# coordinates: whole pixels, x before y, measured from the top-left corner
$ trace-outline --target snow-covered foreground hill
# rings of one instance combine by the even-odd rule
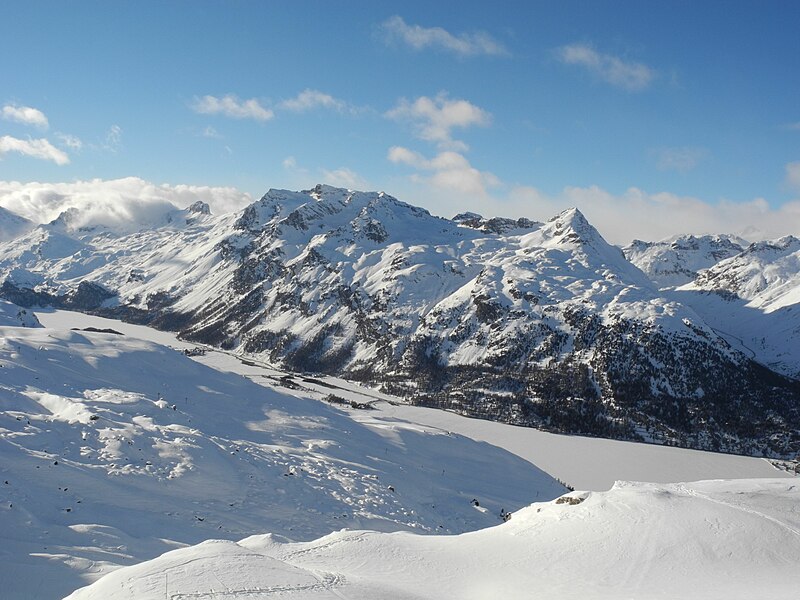
[[[164,598],[207,598],[224,599],[281,597],[294,600],[339,599],[477,599],[496,598],[601,599],[740,599],[797,597],[797,565],[800,560],[800,487],[792,480],[745,480],[732,482],[716,481],[672,485],[620,483],[608,492],[572,493],[556,501],[534,504],[515,513],[506,524],[453,537],[359,531],[339,531],[312,542],[289,543],[273,535],[252,536],[239,542],[213,541],[167,553],[155,560],[117,571],[71,596],[69,600],[154,600]]]
[[[514,511],[537,499],[553,499],[566,489],[545,473],[505,450],[457,435],[378,414],[352,419],[351,411],[253,383],[244,377],[205,366],[168,347],[116,333],[1,326],[0,331],[0,585],[6,598],[57,598],[112,569],[152,558],[166,551],[210,538],[237,539],[267,530],[297,540],[310,540],[344,527],[450,533],[460,533],[499,523],[502,511]]]
[[[331,534],[370,550],[383,567],[365,561],[364,569],[407,572],[390,558],[392,553],[431,552],[413,536],[409,548],[391,546],[403,536],[335,533],[342,528],[456,534],[498,525],[503,510],[513,512],[512,524],[531,502],[553,500],[566,489],[534,465],[541,459],[555,475],[577,486],[607,489],[614,478],[673,480],[706,477],[789,477],[764,460],[545,433],[492,422],[472,420],[450,413],[376,401],[380,394],[331,378],[311,378],[283,373],[214,350],[190,360],[175,348],[192,347],[161,331],[64,311],[36,313],[45,328],[0,327],[0,583],[5,598],[58,598],[118,568],[150,560],[167,551],[217,538],[233,541],[198,546],[207,557],[196,560],[194,548],[187,548],[189,565],[219,565],[205,570],[217,594],[211,597],[183,584],[190,580],[202,586],[210,581],[188,570],[186,582],[170,566],[164,579],[151,580],[154,598],[248,597],[241,586],[272,586],[272,592],[339,593],[330,583],[361,578],[337,569],[335,578],[307,565],[292,566],[283,554],[273,560],[235,545],[234,540],[268,532],[277,537],[267,547],[303,549],[276,540],[308,541]],[[458,537],[438,535],[430,547],[442,549],[441,562],[430,561],[432,571],[414,574],[421,581],[471,566],[458,557],[494,553],[486,569],[517,560],[492,550],[491,533],[482,552],[459,542],[500,529]],[[414,588],[388,577],[389,588],[374,588],[368,580],[343,597],[414,597]],[[320,400],[331,394],[362,404],[375,402],[372,410],[333,406]],[[15,325],[18,308],[6,303],[1,307]],[[473,576],[494,585],[493,576],[476,568]],[[106,586],[93,597],[114,598]],[[781,496],[765,491],[767,505]],[[83,331],[87,327],[123,333]],[[263,589],[249,597],[270,597]],[[139,587],[132,597],[148,597]]]

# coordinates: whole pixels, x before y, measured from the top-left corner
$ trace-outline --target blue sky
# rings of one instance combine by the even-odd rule
[[[303,188],[322,181],[349,187],[380,189],[444,216],[461,209],[544,219],[563,206],[577,204],[612,239],[670,234],[666,220],[687,230],[740,231],[751,225],[767,236],[800,231],[800,2],[768,2],[474,2],[5,2],[0,28],[0,181],[69,182],[134,176],[153,183],[235,187],[256,197],[271,187]]]

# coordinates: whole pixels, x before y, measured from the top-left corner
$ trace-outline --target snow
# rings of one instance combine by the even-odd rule
[[[92,585],[69,596],[70,600],[107,600],[173,598],[248,598],[278,596],[295,600],[326,598],[368,599],[508,598],[611,599],[625,598],[744,599],[795,596],[797,591],[796,565],[800,555],[800,489],[794,482],[783,480],[745,480],[671,484],[620,483],[607,492],[569,493],[572,502],[536,503],[513,514],[508,523],[453,537],[343,530],[310,542],[292,543],[272,535],[252,536],[237,543],[213,541],[170,552],[152,561],[116,571]]]
[[[739,254],[749,244],[745,240],[733,235],[706,235],[702,236],[686,235],[680,235],[667,238],[658,242],[646,242],[635,240],[623,250],[627,258],[644,272],[655,283],[662,288],[669,288],[689,283],[695,279],[700,271],[713,266],[722,260]]]
[[[58,598],[115,568],[155,557],[168,550],[216,537],[234,540],[266,530],[296,540],[310,540],[345,527],[388,531],[411,530],[427,533],[460,533],[499,523],[501,510],[517,510],[534,498],[553,499],[565,488],[544,472],[503,449],[442,430],[367,411],[369,418],[353,419],[354,411],[319,401],[325,394],[306,391],[293,394],[259,369],[260,385],[239,375],[206,366],[169,347],[133,337],[136,327],[93,318],[91,326],[110,326],[126,335],[70,330],[90,325],[76,315],[42,312],[47,328],[0,327],[0,524],[0,579],[8,598]],[[485,511],[476,510],[470,502],[476,497]],[[165,334],[149,331],[150,336],[163,339]]]
[[[794,545],[772,535],[751,539],[757,512],[768,515],[770,532],[792,514],[791,477],[763,460],[552,434],[397,404],[394,398],[330,377],[306,378],[212,349],[190,360],[178,350],[191,347],[166,332],[66,311],[42,311],[37,314],[46,328],[0,327],[0,481],[0,563],[0,579],[9,598],[57,598],[94,581],[98,583],[73,597],[114,598],[211,597],[248,597],[280,592],[286,597],[325,598],[519,596],[534,583],[549,597],[568,597],[566,589],[597,597],[592,574],[566,579],[564,569],[595,562],[608,573],[609,595],[641,596],[646,584],[622,576],[610,557],[628,544],[637,549],[630,571],[653,569],[638,558],[664,550],[635,544],[642,532],[629,530],[637,523],[671,523],[648,540],[669,538],[664,563],[679,571],[695,563],[722,580],[718,557],[727,552],[715,532],[738,531],[758,555],[755,565],[778,593],[786,575],[764,545],[781,541],[791,561]],[[552,476],[584,489],[607,490],[613,479],[678,480],[699,477],[773,477],[717,485],[734,486],[748,524],[732,520],[733,510],[681,490],[695,490],[718,500],[717,491],[676,484],[652,484],[593,492],[579,506],[529,503],[554,499],[565,490]],[[341,408],[319,401],[330,394],[374,406],[372,410]],[[709,534],[694,545],[696,554],[674,554],[694,527]],[[601,512],[574,520],[594,499],[599,506],[615,505],[608,522]],[[719,528],[702,528],[694,502],[725,513],[698,512]],[[651,498],[627,521],[622,506],[634,506],[637,498]],[[672,513],[663,490],[681,500],[684,512]],[[70,330],[89,327],[114,329],[125,335]],[[496,528],[503,510],[514,513],[510,522]],[[664,590],[710,590],[709,584]],[[616,543],[601,541],[613,530]],[[282,387],[288,374],[295,389]],[[687,525],[671,528],[679,516]]]
[[[0,299],[0,327],[8,326],[17,327],[42,327],[34,313],[13,304],[5,300]]]
[[[8,597],[59,597],[95,580],[72,598],[254,597],[353,598],[529,597],[533,591],[555,598],[688,598],[788,596],[796,589],[793,570],[800,559],[797,480],[766,460],[550,433],[403,405],[396,399],[336,378],[288,373],[253,358],[212,349],[190,359],[179,350],[195,348],[166,332],[63,311],[37,311],[38,317],[0,301],[0,580]],[[179,312],[207,308],[211,299],[230,299],[236,261],[226,261],[220,248],[251,248],[262,266],[274,251],[295,275],[265,286],[261,312],[249,315],[255,331],[281,328],[312,338],[327,321],[342,325],[341,345],[356,325],[341,305],[330,301],[339,286],[355,284],[389,307],[386,322],[393,336],[441,334],[444,360],[456,365],[492,358],[492,340],[513,339],[525,324],[510,319],[491,331],[475,319],[474,299],[481,298],[543,324],[566,329],[551,307],[584,307],[608,320],[625,317],[691,337],[690,323],[714,337],[697,313],[737,348],[774,366],[790,364],[800,355],[794,319],[784,319],[797,299],[795,241],[751,246],[749,259],[730,273],[748,276],[739,305],[719,311],[704,289],[689,286],[664,295],[614,247],[607,244],[575,208],[547,222],[490,233],[443,220],[384,195],[321,186],[303,193],[272,190],[243,214],[214,216],[199,206],[181,212],[161,201],[126,208],[112,226],[98,218],[110,214],[101,204],[88,216],[72,212],[0,246],[1,276],[59,294],[89,280],[119,291],[119,301],[145,310],[156,294],[169,294]],[[772,336],[781,326],[789,343],[782,351],[755,339],[758,328]],[[374,348],[362,342],[354,356],[365,364],[375,360]],[[310,305],[294,312],[276,300],[281,293]],[[566,490],[556,479],[586,491],[568,494],[576,504],[553,502]],[[683,262],[693,269],[709,257],[704,251]],[[745,302],[751,314],[770,315],[771,320],[740,318]],[[90,327],[114,329],[125,335],[73,330]],[[704,273],[738,265],[735,256]],[[344,400],[342,405],[324,402],[330,393]],[[509,522],[499,525],[504,510],[514,513]],[[236,225],[248,214],[249,233]],[[754,278],[763,266],[765,288]],[[740,329],[723,330],[722,317]]]
[[[754,243],[738,254],[720,262],[700,273],[695,281],[677,288],[671,295],[676,300],[691,307],[732,345],[772,369],[795,378],[800,378],[800,312],[797,305],[800,300],[800,240],[791,236],[776,240]]]
[[[421,427],[456,434],[503,449],[537,466],[554,477],[578,489],[604,491],[610,489],[617,480],[669,483],[709,479],[750,478],[771,478],[789,475],[775,469],[768,461],[760,458],[598,438],[557,434],[485,420],[468,418],[452,412],[407,405],[398,399],[338,378],[321,376],[314,379],[336,389],[303,381],[305,387],[321,396],[332,392],[349,401],[372,403],[373,410],[366,412],[353,411],[349,416],[356,421],[373,420],[373,416],[417,424]],[[178,340],[173,333],[69,311],[36,311],[45,326],[57,328],[84,327],[111,328],[139,338],[182,349],[195,346]],[[194,359],[220,371],[242,374],[257,383],[268,381],[267,377],[279,378],[287,373],[259,362],[209,348],[206,354]]]
[[[0,242],[11,240],[25,233],[34,227],[34,223],[15,213],[0,206]]]

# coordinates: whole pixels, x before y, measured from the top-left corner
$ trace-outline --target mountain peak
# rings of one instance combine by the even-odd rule
[[[543,236],[557,243],[568,243],[581,245],[586,244],[595,245],[598,240],[602,241],[602,245],[608,245],[597,230],[592,226],[579,209],[573,207],[565,210],[549,220],[541,229]]]
[[[209,204],[203,201],[199,200],[188,206],[186,210],[190,213],[205,215],[211,215],[211,210]]]
[[[574,228],[580,228],[591,227],[588,221],[580,210],[576,207],[572,207],[562,211],[562,212],[552,218],[547,222],[560,222]]]

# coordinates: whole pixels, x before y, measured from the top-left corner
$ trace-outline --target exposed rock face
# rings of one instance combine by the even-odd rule
[[[577,209],[567,210],[544,224],[522,219],[486,219],[471,213],[447,221],[381,193],[366,193],[319,186],[303,192],[273,190],[237,215],[175,221],[169,227],[118,238],[87,235],[56,243],[56,232],[32,233],[18,241],[16,251],[0,245],[0,274],[9,273],[1,294],[22,304],[63,301],[48,298],[80,298],[85,309],[177,329],[189,339],[256,355],[291,369],[330,373],[365,381],[422,404],[457,410],[471,415],[552,429],[756,454],[787,455],[800,451],[800,386],[762,366],[713,330],[695,311],[663,293],[615,247],[608,244]],[[92,255],[97,267],[78,269],[77,260]],[[114,299],[93,288],[79,286],[91,280]],[[44,257],[27,248],[51,248]]]

